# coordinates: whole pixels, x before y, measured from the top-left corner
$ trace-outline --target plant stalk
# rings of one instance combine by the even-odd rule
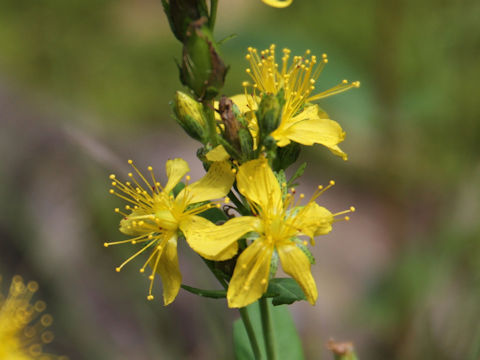
[[[260,350],[250,319],[247,308],[243,307],[244,308],[239,308],[240,315],[246,330],[254,355],[255,360],[261,360],[261,355]]]
[[[270,312],[270,304],[268,303],[268,299],[262,297],[259,301],[261,317],[262,326],[265,344],[267,355],[267,360],[277,360],[276,347],[274,335],[273,331],[272,320]]]

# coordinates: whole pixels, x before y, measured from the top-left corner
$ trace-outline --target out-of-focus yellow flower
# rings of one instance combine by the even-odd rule
[[[272,254],[276,251],[285,272],[293,277],[301,287],[310,303],[314,304],[317,298],[317,289],[310,270],[310,262],[308,257],[297,244],[298,236],[307,236],[312,242],[315,236],[326,234],[331,231],[335,216],[354,211],[353,207],[348,210],[333,214],[325,208],[318,205],[315,201],[324,191],[334,185],[333,181],[325,188],[320,186],[307,205],[303,206],[296,202],[292,193],[283,196],[282,192],[286,184],[280,185],[265,158],[247,162],[239,167],[237,178],[238,189],[246,198],[255,216],[244,216],[231,219],[221,226],[204,226],[197,230],[191,227],[190,246],[205,257],[215,259],[225,253],[240,237],[249,232],[254,232],[259,235],[239,256],[228,288],[227,297],[229,307],[244,307],[260,298],[265,292],[268,286]],[[300,194],[300,199],[304,198],[304,194]],[[305,240],[302,245],[308,245]]]
[[[270,6],[278,8],[284,8],[289,6],[294,1],[292,0],[262,0],[262,2]]]
[[[120,223],[120,232],[133,237],[127,240],[105,243],[105,247],[118,244],[127,244],[140,245],[141,249],[115,269],[119,272],[129,261],[150,249],[150,254],[140,270],[142,274],[149,263],[152,269],[149,291],[147,299],[153,300],[152,290],[156,272],[162,277],[164,305],[169,305],[177,295],[180,288],[182,279],[178,263],[177,246],[178,232],[182,231],[186,235],[185,230],[191,222],[196,222],[197,218],[209,222],[197,215],[218,205],[204,202],[225,196],[229,191],[233,183],[235,175],[227,162],[216,162],[211,165],[206,175],[200,180],[189,185],[190,176],[186,176],[187,185],[175,197],[172,192],[175,187],[189,171],[189,166],[185,160],[178,158],[166,162],[167,183],[163,186],[155,178],[152,166],[147,167],[152,180],[148,180],[129,159],[129,162],[141,180],[136,179],[132,172],[127,175],[132,179],[124,183],[117,180],[115,175],[111,175],[113,189],[109,192],[116,195],[129,203],[125,208],[130,213],[126,213],[117,208],[116,212],[122,214],[123,218]],[[229,256],[233,256],[238,249],[233,245],[227,252]]]
[[[20,276],[16,275],[12,280],[9,291],[5,298],[0,291],[0,359],[5,360],[29,360],[33,359],[42,360],[66,360],[67,357],[50,354],[43,351],[43,346],[52,342],[54,338],[53,333],[48,329],[53,322],[52,316],[44,313],[46,306],[45,302],[39,300],[31,304],[32,297],[38,289],[38,284],[32,281],[25,284]]]
[[[349,82],[345,80],[331,89],[312,95],[316,82],[328,60],[326,54],[322,55],[321,60],[310,54],[310,49],[302,56],[295,56],[290,64],[290,49],[283,49],[282,65],[277,64],[275,56],[275,44],[269,48],[258,53],[257,49],[249,48],[246,57],[250,64],[246,71],[254,83],[244,82],[245,94],[232,98],[243,113],[248,114],[247,119],[250,119],[250,126],[253,134],[258,131],[254,112],[258,107],[260,96],[265,93],[276,94],[283,90],[285,101],[280,124],[272,134],[280,147],[286,146],[292,141],[305,145],[322,144],[335,154],[346,160],[347,156],[337,145],[344,140],[345,134],[338,123],[330,119],[327,114],[311,102],[360,86],[360,82]],[[252,88],[252,93],[248,90]]]

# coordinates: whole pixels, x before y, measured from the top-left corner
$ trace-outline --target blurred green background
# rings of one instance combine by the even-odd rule
[[[304,150],[301,160],[310,162],[302,182],[308,195],[315,185],[335,178],[337,186],[320,199],[330,209],[337,212],[353,204],[358,208],[351,221],[336,224],[333,233],[318,240],[314,252],[318,263],[312,267],[319,291],[318,305],[296,304],[291,308],[309,359],[330,359],[324,345],[329,338],[354,341],[361,359],[480,359],[480,101],[480,1],[401,0],[325,1],[297,0],[285,10],[271,9],[258,0],[220,0],[216,38],[239,35],[222,46],[224,58],[231,66],[224,92],[231,95],[241,91],[240,82],[246,78],[244,57],[247,45],[262,48],[272,43],[291,48],[293,53],[302,54],[309,47],[314,54],[328,53],[329,62],[317,86],[324,90],[345,78],[362,82],[361,88],[324,100],[320,105],[346,129],[347,137],[342,147],[350,156],[344,163],[319,146]],[[131,252],[127,247],[103,248],[102,243],[125,238],[118,231],[118,217],[112,211],[120,202],[108,195],[108,173],[126,174],[126,158],[133,158],[143,169],[151,163],[164,178],[163,165],[168,158],[182,156],[190,161],[195,180],[203,171],[194,154],[198,145],[181,132],[170,115],[169,101],[180,86],[175,61],[182,49],[169,30],[159,0],[5,0],[0,3],[0,125],[0,273],[8,280],[14,273],[41,284],[39,297],[45,299],[55,318],[56,340],[49,350],[76,359],[232,359],[231,323],[238,315],[222,301],[197,298],[182,291],[170,307],[145,300],[148,283],[133,263],[118,275],[113,269]],[[198,258],[183,244],[180,261],[185,283],[210,288],[217,286]]]

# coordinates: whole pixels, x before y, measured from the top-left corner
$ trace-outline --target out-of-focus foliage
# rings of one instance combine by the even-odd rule
[[[471,0],[456,2],[399,0],[391,1],[295,1],[285,10],[272,9],[258,1],[219,0],[217,38],[239,34],[222,46],[223,57],[231,66],[224,90],[228,95],[241,92],[240,82],[246,79],[244,54],[247,46],[264,48],[274,42],[299,54],[309,47],[314,54],[329,53],[329,62],[318,82],[320,91],[344,78],[361,81],[362,87],[319,103],[348,132],[343,147],[351,159],[343,164],[319,147],[301,155],[310,162],[306,172],[317,184],[335,178],[339,187],[324,199],[340,209],[353,199],[358,211],[332,238],[319,241],[315,247],[318,272],[319,303],[314,309],[305,305],[293,307],[308,358],[317,358],[329,336],[355,341],[360,359],[478,359],[480,352],[480,277],[480,229],[478,223],[480,208],[480,109],[476,91],[480,78],[480,2]],[[174,58],[180,58],[181,49],[170,32],[159,0],[43,1],[7,0],[0,3],[0,181],[0,271],[6,278],[15,273],[37,280],[55,320],[56,340],[52,352],[68,354],[73,359],[230,358],[231,350],[230,321],[237,315],[231,311],[227,320],[223,304],[184,293],[169,308],[143,300],[147,281],[133,269],[119,278],[113,270],[129,251],[105,252],[101,244],[117,237],[117,218],[111,210],[119,204],[106,194],[108,173],[125,171],[118,159],[133,157],[158,166],[170,157],[193,153],[196,149],[174,122],[169,104],[180,84]],[[215,282],[195,269],[203,264],[184,247],[180,262],[187,281],[213,287]]]

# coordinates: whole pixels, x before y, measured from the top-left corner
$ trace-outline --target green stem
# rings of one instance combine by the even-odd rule
[[[267,355],[267,360],[277,360],[276,347],[273,330],[272,321],[270,313],[270,305],[265,297],[259,300],[262,325]]]
[[[255,360],[261,360],[261,355],[260,350],[250,319],[247,308],[245,307],[243,308],[239,308],[240,315],[246,330],[251,346],[254,354]]]
[[[211,0],[211,7],[209,19],[209,26],[212,32],[213,32],[215,24],[216,18],[217,9],[218,5],[218,0]]]

